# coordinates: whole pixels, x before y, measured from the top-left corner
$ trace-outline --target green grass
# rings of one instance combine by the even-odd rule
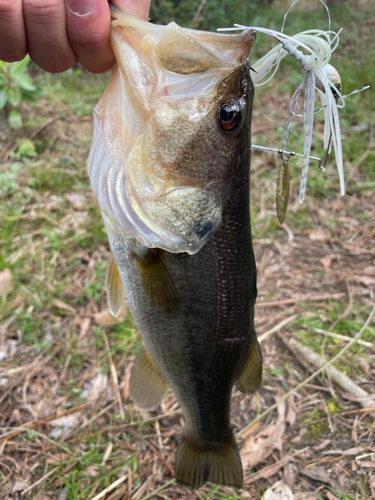
[[[100,372],[111,374],[104,338],[107,334],[112,359],[118,369],[141,349],[141,340],[130,315],[123,321],[104,328],[92,320],[90,335],[83,343],[79,341],[79,329],[74,324],[74,317],[83,314],[92,319],[96,312],[106,308],[104,285],[106,262],[109,249],[100,214],[89,185],[85,165],[91,139],[89,134],[75,135],[70,128],[78,121],[89,117],[108,80],[108,75],[94,76],[75,68],[61,75],[49,75],[34,69],[33,76],[42,92],[34,106],[28,105],[23,128],[17,133],[8,163],[0,165],[0,269],[7,268],[12,271],[14,286],[6,301],[0,299],[0,312],[12,335],[19,335],[30,358],[55,349],[50,362],[60,373],[66,363],[66,380],[59,385],[58,396],[65,397],[64,410],[81,404],[84,384],[81,378],[84,367],[94,360]],[[298,207],[300,161],[291,159],[291,196],[286,222],[298,238],[306,238],[309,230],[324,229],[330,232],[332,242],[338,245],[348,230],[337,218],[348,217],[371,230],[373,212],[366,203],[350,203],[375,187],[375,152],[371,151],[349,183],[350,195],[343,200],[343,207],[335,212],[330,209],[338,194],[338,178],[332,157],[329,161],[327,172],[322,174],[314,164],[310,166],[305,203]],[[55,492],[67,488],[69,500],[86,499],[94,489],[98,493],[118,478],[129,465],[136,477],[140,466],[139,442],[129,433],[126,439],[130,449],[124,452],[117,434],[101,432],[100,425],[94,422],[82,432],[77,430],[66,444],[72,455],[46,467],[42,460],[35,470],[41,476],[57,467],[56,471],[42,483],[42,489]],[[335,31],[344,25],[339,46],[331,61],[340,73],[345,93],[375,80],[375,69],[370,57],[375,51],[375,40],[366,34],[370,20],[367,14],[344,5],[331,9],[332,27]],[[284,244],[286,236],[277,221],[274,207],[279,158],[255,153],[252,168],[252,226],[254,239],[265,239]],[[277,95],[286,104],[303,77],[295,61],[285,59],[275,79],[267,86],[257,88],[254,101],[254,119],[261,121],[271,115],[272,129],[253,138],[257,144],[281,147],[287,110],[273,110],[273,100]],[[346,173],[350,171],[369,146],[369,133],[351,131],[356,124],[371,126],[375,109],[371,90],[348,98],[345,108],[340,111]],[[298,302],[298,318],[286,329],[319,354],[324,336],[313,332],[313,328],[328,329],[347,309],[347,298],[319,303]],[[362,327],[370,307],[355,296],[352,310],[333,330],[351,338]],[[291,12],[285,31],[291,34],[316,26],[326,26],[325,11],[321,9],[313,13]],[[358,360],[371,360],[367,348],[357,344],[335,366],[355,380],[363,376]],[[265,8],[258,18],[247,19],[245,23],[280,29],[283,13]],[[277,362],[266,367],[266,377],[291,378],[297,368]],[[142,436],[154,431],[154,427],[133,411],[130,404],[126,409],[125,423],[135,418],[139,423],[135,430]],[[341,500],[352,498],[364,499],[369,477],[364,475],[360,485],[353,484],[346,495],[335,494]],[[303,142],[300,127],[296,124],[291,130],[288,148],[302,152]],[[313,155],[323,156],[321,115],[317,115]],[[85,193],[86,205],[83,210],[75,210],[64,196],[72,192]],[[260,35],[252,52],[252,61],[264,53],[273,42]],[[328,338],[324,352],[326,358],[335,356],[344,345],[342,341]],[[226,494],[219,488],[213,488],[201,498],[234,500],[241,497]],[[338,293],[335,285],[324,283],[324,271],[320,270],[315,275],[323,293]],[[328,398],[327,407],[332,415],[345,410],[340,401]],[[324,434],[328,429],[326,422],[310,426],[311,437]],[[38,442],[31,431],[15,438],[20,445]],[[269,283],[261,300],[272,301],[278,289]],[[109,425],[117,425],[120,421],[116,406],[108,416]],[[305,424],[325,416],[318,408],[314,414],[305,415]],[[367,328],[362,340],[375,342],[375,328]],[[104,451],[111,442],[113,446],[111,457],[101,466]],[[53,118],[57,118],[47,129],[28,139],[36,129],[44,126]],[[254,483],[253,487],[260,499],[266,485]],[[323,206],[328,214],[322,221],[317,214]],[[73,308],[75,312],[61,310],[61,302]],[[303,283],[304,276],[296,275],[293,283]],[[96,476],[90,475],[90,468],[95,463]],[[77,461],[68,474],[62,472]],[[13,360],[8,365],[15,369],[18,363]],[[339,245],[331,252],[344,252]],[[20,305],[12,307],[20,296]],[[50,132],[57,123],[62,126]],[[266,211],[259,210],[262,202]]]

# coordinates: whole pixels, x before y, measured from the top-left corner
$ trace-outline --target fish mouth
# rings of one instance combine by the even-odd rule
[[[219,95],[229,92],[219,86],[225,77],[243,64],[255,39],[255,32],[250,30],[233,35],[180,28],[175,22],[165,26],[158,26],[132,17],[111,6],[111,43],[117,62],[108,88],[94,110],[94,135],[88,163],[89,177],[101,210],[124,236],[136,238],[149,248],[160,248],[174,253],[181,252],[196,254],[221,225],[222,214],[229,195],[227,183],[228,173],[223,173],[223,169],[231,168],[229,154],[223,145],[222,131],[218,129],[217,112]],[[207,155],[205,160],[198,155]]]

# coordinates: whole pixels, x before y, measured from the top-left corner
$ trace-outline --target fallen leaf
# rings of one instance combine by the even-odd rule
[[[33,498],[33,500],[50,500],[50,498],[49,494],[43,491],[39,491]]]
[[[321,443],[317,445],[312,448],[314,451],[318,451],[322,450],[328,446],[332,441],[330,439],[326,439],[321,442]]]
[[[63,415],[65,416],[58,417],[50,421],[51,426],[73,427],[77,425],[82,416],[82,412],[75,412],[68,415]]]
[[[286,463],[284,467],[283,474],[283,480],[285,484],[286,484],[293,490],[294,487],[298,476],[298,470],[296,466],[290,463]]]
[[[282,460],[278,462],[267,467],[265,467],[260,470],[254,474],[252,474],[250,479],[246,481],[245,480],[245,484],[250,484],[254,482],[258,481],[261,479],[267,479],[275,475],[276,474],[285,466],[289,459],[287,458],[286,460]]]
[[[265,460],[272,452],[276,448],[281,450],[283,445],[282,438],[284,434],[286,425],[285,420],[285,413],[286,407],[284,402],[278,406],[278,417],[276,424],[268,426],[263,430],[259,432],[256,436],[250,436],[244,443],[240,452],[244,470],[248,467],[252,468],[259,463]],[[277,401],[278,397],[277,395],[275,399]]]
[[[72,313],[76,313],[76,311],[73,307],[58,299],[56,299],[52,301],[52,303],[56,308]]]
[[[116,318],[107,310],[101,312],[94,315],[95,322],[99,325],[103,327],[106,327],[114,325],[125,320],[127,316],[128,310],[128,308],[126,304],[122,306],[122,307],[117,318]]]
[[[89,402],[94,404],[99,398],[103,392],[107,389],[108,383],[108,375],[104,373],[98,373],[93,382],[92,386],[88,395],[87,399]]]
[[[70,455],[66,453],[60,453],[62,454],[48,455],[46,459],[46,463],[50,465],[54,465],[60,463],[64,461],[67,461],[70,457]]]
[[[328,271],[331,266],[332,261],[335,257],[335,255],[329,254],[320,259],[320,261],[325,271]]]
[[[332,477],[328,471],[322,467],[311,467],[305,468],[300,470],[301,474],[306,476],[317,481],[327,484],[333,488],[333,489],[337,489],[340,493],[345,493],[345,486],[340,483],[345,483],[345,480],[341,481],[337,480],[338,479]]]
[[[17,491],[22,491],[28,487],[30,483],[25,480],[19,480],[17,481],[16,481],[12,489],[12,493],[19,492]]]
[[[65,194],[65,199],[70,203],[78,210],[84,210],[85,208],[86,203],[86,199],[83,193],[72,192]]]
[[[90,464],[85,470],[85,475],[87,475],[91,477],[95,477],[98,475],[99,471],[99,464]]]
[[[338,500],[338,497],[331,493],[332,492],[327,491],[326,494],[328,500]]]
[[[266,490],[261,500],[294,500],[294,496],[292,491],[287,484],[280,480],[271,487]]]
[[[11,271],[8,269],[4,269],[4,270],[0,272],[0,296],[5,300],[8,294],[12,291],[14,286],[13,281],[13,277]]]
[[[375,461],[359,461],[358,464],[362,467],[368,468],[375,469]]]
[[[315,241],[326,241],[331,239],[331,234],[326,230],[313,230],[309,231],[309,239]]]

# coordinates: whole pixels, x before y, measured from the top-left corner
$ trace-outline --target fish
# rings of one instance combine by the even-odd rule
[[[88,161],[88,172],[103,218],[112,254],[107,270],[105,287],[111,312],[117,316],[125,296],[144,345],[132,368],[129,385],[130,396],[138,406],[152,410],[159,405],[168,390],[173,391],[182,409],[185,424],[176,450],[175,475],[177,483],[197,489],[207,482],[241,488],[243,481],[243,471],[237,445],[230,423],[230,400],[233,386],[245,393],[256,392],[261,385],[262,357],[254,326],[254,306],[257,294],[255,261],[252,245],[250,214],[250,157],[253,86],[250,76],[249,51],[255,40],[255,31],[249,30],[237,35],[226,35],[182,28],[175,23],[159,26],[136,19],[116,9],[112,9],[111,43],[117,61],[108,86],[94,111],[94,134]]]

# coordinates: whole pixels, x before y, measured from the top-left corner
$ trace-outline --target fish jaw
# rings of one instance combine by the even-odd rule
[[[113,72],[110,84],[94,111],[94,136],[88,163],[89,176],[101,210],[126,237],[135,237],[147,247],[164,249],[171,252],[197,253],[220,226],[222,211],[228,199],[228,167],[231,153],[235,157],[241,139],[223,133],[218,124],[218,108],[225,99],[234,97],[246,107],[246,92],[237,73],[242,71],[255,36],[254,32],[246,32],[240,35],[224,35],[183,29],[173,23],[167,26],[157,26],[138,20],[118,11],[113,11],[111,42],[118,64]]]

